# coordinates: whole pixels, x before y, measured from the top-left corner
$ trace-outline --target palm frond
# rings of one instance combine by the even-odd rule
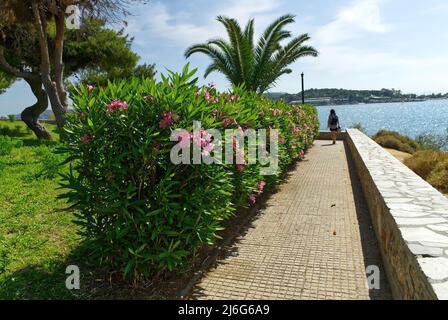
[[[186,50],[185,55],[188,59],[192,54],[197,53],[203,53],[209,56],[219,69],[222,72],[228,76],[228,79],[234,82],[238,82],[238,73],[233,70],[231,61],[229,61],[224,53],[210,44],[197,44],[190,47]],[[211,72],[210,71],[207,75]]]
[[[229,40],[219,38],[211,39],[206,43],[193,45],[186,50],[185,54],[187,58],[194,53],[204,53],[212,59],[212,63],[207,68],[204,76],[206,77],[211,73],[217,71],[223,73],[232,84],[239,87],[244,86],[247,90],[263,92],[276,83],[277,79],[284,74],[292,72],[287,66],[304,56],[317,56],[318,52],[312,46],[304,46],[303,43],[310,39],[309,34],[303,34],[293,39],[284,46],[280,45],[282,41],[291,37],[291,33],[283,28],[294,21],[294,15],[283,15],[270,24],[258,41],[255,47],[254,42],[254,20],[250,18],[243,31],[237,20],[223,16],[218,16],[217,20],[225,27]]]
[[[280,41],[290,37],[290,32],[283,30],[283,27],[288,24],[294,22],[294,15],[284,15],[275,20],[274,22],[269,25],[259,40],[256,48],[255,55],[256,63],[255,61],[256,68],[254,71],[254,80],[259,79],[260,75],[264,72],[266,72],[267,63],[273,53],[278,49],[280,45]]]
[[[234,19],[223,16],[218,16],[217,20],[223,24],[226,29],[228,35],[230,40],[230,43],[233,49],[233,59],[236,63],[235,67],[239,72],[241,74],[241,78],[245,81],[245,69],[242,44],[243,42],[243,36],[241,28],[237,21]]]
[[[291,40],[286,46],[279,49],[271,59],[268,64],[269,66],[269,70],[262,79],[262,85],[260,85],[260,90],[266,88],[270,83],[274,83],[280,76],[284,74],[283,70],[289,65],[293,63],[298,59],[302,57],[309,56],[318,56],[318,51],[311,46],[303,46],[302,44],[306,41],[310,39],[309,34],[303,34]]]

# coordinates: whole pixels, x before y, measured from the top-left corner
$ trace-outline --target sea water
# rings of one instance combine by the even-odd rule
[[[415,102],[382,103],[349,105],[317,106],[321,130],[326,130],[328,116],[331,109],[335,109],[340,121],[341,129],[349,128],[356,123],[360,123],[365,130],[367,134],[371,135],[382,129],[392,130],[414,138],[421,134],[447,134],[448,126],[448,99],[440,99]]]

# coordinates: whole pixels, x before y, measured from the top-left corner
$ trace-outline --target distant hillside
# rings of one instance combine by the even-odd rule
[[[287,93],[285,92],[268,92],[264,94],[267,97],[273,99],[277,99],[285,95],[287,95]]]
[[[54,117],[53,111],[50,109],[48,109],[42,113],[39,117],[39,120],[52,120],[56,119]],[[21,119],[21,114],[17,114],[15,115],[16,119]],[[0,116],[0,119],[7,119],[7,116]],[[73,109],[69,109],[68,113],[69,112],[73,112]]]
[[[305,91],[305,98],[306,102],[323,105],[326,104],[345,104],[368,103],[389,102],[418,101],[432,99],[437,99],[448,98],[448,93],[444,94],[419,95],[415,94],[404,94],[399,90],[392,89],[370,90],[352,90],[344,89],[327,88],[323,89],[309,89]],[[273,99],[282,99],[288,102],[296,101],[301,102],[302,97],[300,92],[295,94],[281,93],[269,93],[264,95]]]

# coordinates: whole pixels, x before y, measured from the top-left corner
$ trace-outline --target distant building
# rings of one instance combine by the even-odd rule
[[[319,105],[319,104],[323,105],[330,104],[332,100],[332,98],[330,97],[321,97],[317,98],[305,98],[305,103]],[[303,102],[300,100],[295,100],[290,102],[292,104],[300,104]]]

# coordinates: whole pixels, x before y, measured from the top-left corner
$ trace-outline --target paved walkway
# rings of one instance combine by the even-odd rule
[[[267,202],[266,207],[250,224],[245,234],[239,237],[223,257],[218,260],[215,267],[208,271],[194,288],[193,298],[198,299],[387,299],[391,298],[373,231],[360,186],[353,169],[351,161],[346,154],[347,147],[341,141],[332,146],[329,141],[316,141],[304,160],[291,174],[289,178]],[[367,265],[378,265],[381,271],[381,290],[368,290],[366,286],[366,275],[365,270]]]

